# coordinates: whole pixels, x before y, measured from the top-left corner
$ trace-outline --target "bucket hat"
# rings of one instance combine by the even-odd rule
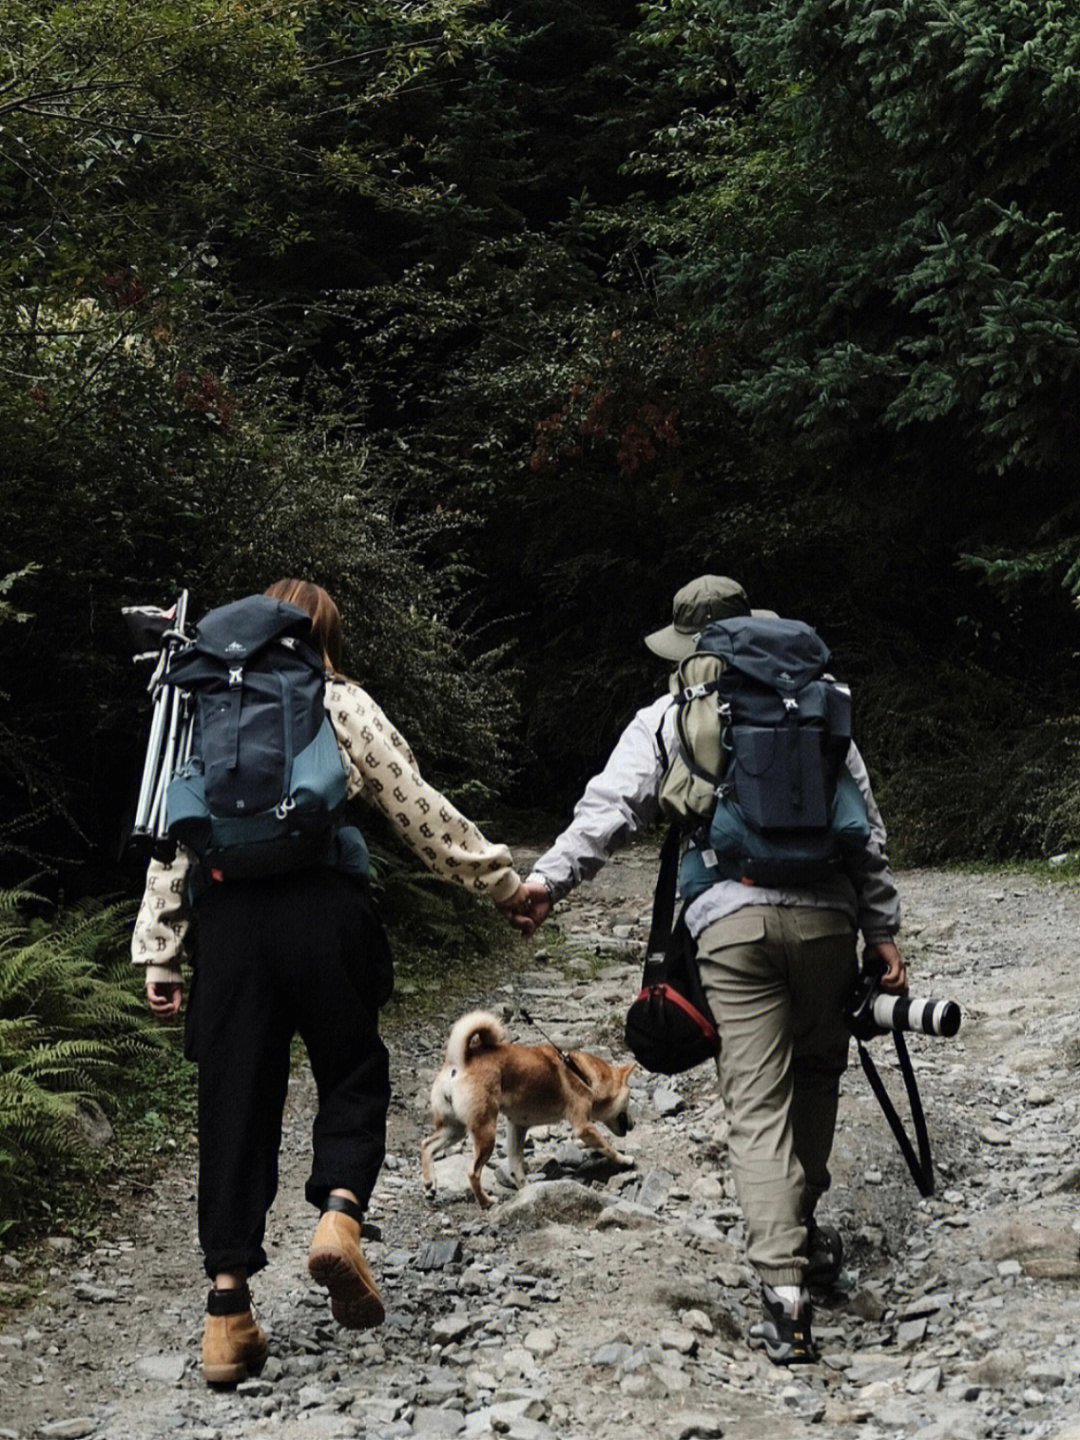
[[[706,625],[714,621],[751,613],[747,595],[740,584],[729,577],[705,575],[692,580],[673,596],[672,624],[646,636],[644,642],[651,651],[667,661],[678,662],[693,653],[697,636]]]

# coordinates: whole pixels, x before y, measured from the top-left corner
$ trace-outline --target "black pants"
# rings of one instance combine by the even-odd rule
[[[385,939],[365,888],[337,871],[321,868],[265,880],[210,883],[194,905],[195,973],[188,1009],[186,1053],[198,1065],[199,1163],[198,1194],[199,1235],[208,1276],[242,1269],[252,1274],[267,1264],[262,1242],[266,1216],[278,1184],[278,1155],[293,1036],[299,1032],[306,1046],[319,1097],[312,1137],[313,1165],[305,1196],[320,1207],[333,1187],[351,1189],[365,1209],[384,1157],[389,1088],[388,1056],[377,1030],[378,970],[386,965]]]

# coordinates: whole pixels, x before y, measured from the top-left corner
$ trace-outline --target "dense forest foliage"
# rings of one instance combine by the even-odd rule
[[[1076,679],[1080,517],[1074,473],[1080,415],[1080,10],[1061,0],[244,0],[9,0],[0,13],[0,487],[0,986],[0,1229],[40,1218],[56,1163],[94,1173],[81,1137],[97,1103],[135,1095],[134,1125],[159,1140],[184,1087],[160,1079],[176,1062],[147,1025],[123,950],[139,865],[121,861],[150,709],[120,629],[124,604],[168,604],[185,585],[200,610],[289,574],[318,579],[338,597],[347,623],[348,666],[403,728],[429,774],[485,822],[495,802],[559,814],[626,721],[666,680],[639,642],[668,618],[674,589],[703,571],[738,576],[756,603],[815,623],[855,688],[858,733],[901,859],[1041,856],[1080,844],[1080,699]],[[423,877],[377,833],[384,913],[441,947],[467,948],[480,907]]]
[[[911,859],[1044,853],[1076,842],[1080,823],[1074,608],[1080,528],[1075,492],[1080,224],[1073,174],[1080,153],[1080,17],[1065,0],[906,0],[890,7],[847,0],[380,0],[376,3],[122,0],[11,1],[0,18],[0,281],[4,603],[0,753],[5,859],[14,879],[46,870],[68,894],[112,891],[148,710],[118,626],[123,603],[166,603],[184,583],[202,608],[291,572],[319,578],[340,598],[350,638],[349,665],[402,726],[433,775],[457,794],[562,809],[630,713],[665,682],[639,643],[686,579],[705,570],[737,575],[757,602],[816,623],[856,688],[859,732],[901,851]]]

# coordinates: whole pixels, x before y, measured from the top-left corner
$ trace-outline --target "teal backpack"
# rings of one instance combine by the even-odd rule
[[[691,834],[679,871],[679,891],[688,899],[722,879],[745,879],[762,886],[807,887],[837,871],[848,851],[862,847],[871,833],[865,800],[845,763],[851,740],[850,690],[827,673],[829,651],[809,625],[774,617],[742,616],[711,623],[700,633],[694,654],[682,663],[673,679],[678,743],[660,790],[661,809]]]

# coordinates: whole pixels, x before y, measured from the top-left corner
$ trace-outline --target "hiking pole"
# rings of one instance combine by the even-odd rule
[[[166,839],[166,793],[174,774],[190,749],[191,737],[190,698],[173,687],[164,685],[164,674],[175,653],[188,640],[183,630],[187,611],[188,595],[184,590],[177,604],[177,628],[166,635],[166,661],[159,684],[160,691],[168,690],[168,732],[158,776],[157,785],[148,825],[150,833],[155,840]]]
[[[186,716],[181,713],[186,697],[182,697],[175,689],[170,687],[168,697],[168,725],[167,738],[159,767],[155,792],[147,825],[150,835],[156,840],[165,839],[165,802],[167,789],[177,767],[178,748],[182,746],[185,738],[183,732],[186,727]]]
[[[136,839],[161,840],[165,838],[165,793],[179,758],[190,752],[191,726],[186,699],[164,683],[164,676],[175,653],[188,639],[185,630],[189,595],[185,588],[171,611],[166,612],[147,607],[125,607],[123,613],[135,635],[141,640],[152,637],[158,640],[157,662],[148,685],[153,701],[152,717],[132,832]],[[135,661],[152,658],[154,651],[135,654]]]
[[[149,833],[149,821],[155,795],[160,765],[162,740],[165,733],[166,717],[166,699],[163,689],[157,688],[154,698],[151,723],[132,831],[134,835],[145,835]],[[149,686],[153,692],[157,683],[157,676],[163,665],[165,655],[162,650],[162,659]]]

